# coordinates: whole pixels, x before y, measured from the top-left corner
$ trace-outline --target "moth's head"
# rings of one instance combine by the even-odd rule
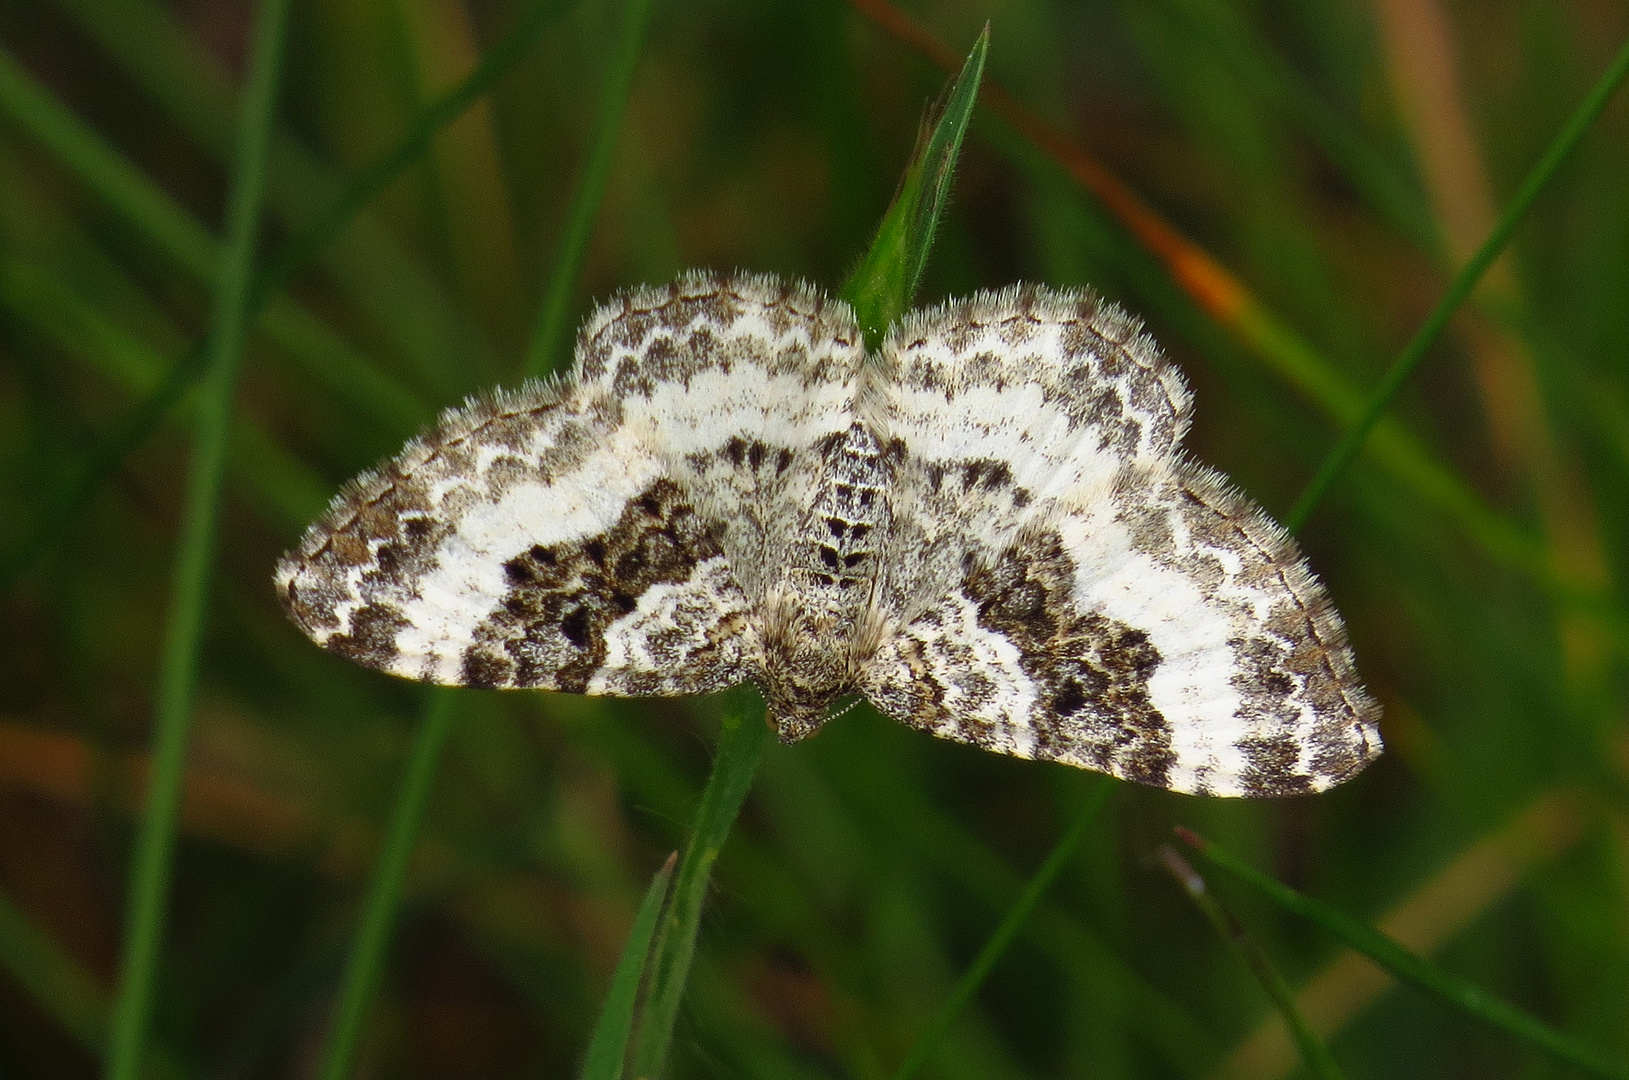
[[[803,705],[787,702],[777,702],[772,695],[768,702],[767,720],[782,743],[792,744],[816,733],[828,718],[828,704],[823,702],[815,706]]]

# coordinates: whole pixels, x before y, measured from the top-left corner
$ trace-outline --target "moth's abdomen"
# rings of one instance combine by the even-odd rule
[[[892,489],[899,450],[884,443],[871,429],[857,421],[815,444],[815,466],[800,517],[779,554],[784,561],[777,587],[765,606],[763,684],[774,726],[786,741],[804,737],[820,725],[831,702],[853,691],[866,629],[875,622],[873,585],[885,559],[891,558]]]
[[[792,569],[814,591],[832,596],[835,602],[844,607],[865,597],[876,573],[879,553],[885,552],[891,517],[891,498],[895,463],[888,448],[865,426],[857,422],[843,432],[830,436],[818,447],[823,463],[806,533],[795,542],[804,549]]]

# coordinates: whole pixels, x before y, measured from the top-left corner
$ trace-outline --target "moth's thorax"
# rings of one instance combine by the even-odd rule
[[[783,739],[793,741],[817,729],[833,701],[854,691],[858,668],[875,637],[875,581],[892,527],[890,495],[897,454],[864,423],[858,421],[818,443],[818,474],[810,493],[807,522],[787,542],[782,585],[766,606],[763,646],[764,685],[772,720]]]

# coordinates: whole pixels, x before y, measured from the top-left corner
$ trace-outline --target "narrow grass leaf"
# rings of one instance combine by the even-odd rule
[[[1266,362],[1272,371],[1341,424],[1352,423],[1361,413],[1363,396],[1327,359],[1273,313],[1233,274],[1164,218],[1134,190],[1060,130],[1029,109],[998,83],[992,82],[983,89],[988,108],[1089,194],[1166,269],[1172,280],[1197,307]],[[1488,508],[1474,491],[1397,424],[1382,421],[1371,447],[1378,461],[1407,486],[1435,504],[1486,551],[1500,561],[1538,576],[1545,570],[1539,541]],[[895,38],[947,70],[954,70],[954,52],[913,18],[886,0],[850,0],[851,5]]]
[[[27,73],[8,52],[0,48],[0,108],[40,142],[122,217],[193,274],[211,280],[221,264],[212,239],[204,228],[183,212],[170,196],[121,157]]]
[[[206,228],[20,67],[4,50],[0,50],[0,107],[74,173],[85,186],[137,232],[184,269],[216,289],[225,254]],[[347,403],[394,429],[410,432],[422,423],[427,411],[421,402],[340,338],[320,320],[287,298],[274,298],[266,305],[264,330],[312,375]]]
[[[1033,912],[1047,890],[1073,856],[1094,820],[1118,785],[1106,778],[1099,780],[1078,816],[1030,880],[928,1027],[919,1038],[904,1062],[894,1074],[894,1080],[908,1080],[921,1070],[944,1043],[957,1019],[987,978],[997,962]]]
[[[200,24],[162,0],[52,0],[101,51],[97,61],[108,60],[181,132],[212,158],[224,163],[231,159],[238,77]],[[451,303],[442,282],[399,232],[399,224],[365,213],[322,254],[331,287],[414,367],[415,373],[429,385],[439,387],[445,358],[482,348]],[[288,129],[274,125],[268,171],[267,214],[294,235],[343,190],[342,178]],[[310,24],[314,30],[327,20],[320,15]]]
[[[1332,105],[1279,51],[1268,44],[1239,8],[1203,0],[1163,0],[1183,32],[1198,38],[1244,89],[1305,133],[1354,189],[1378,214],[1421,246],[1435,251],[1437,231],[1424,194],[1401,161],[1391,158],[1351,118]]]
[[[7,897],[0,894],[0,967],[34,1002],[84,1048],[98,1057],[105,1051],[109,1010],[108,996],[98,981]],[[164,1080],[186,1075],[175,1059],[160,1046],[150,1049],[147,1077]]]
[[[635,1035],[634,1055],[635,1077],[652,1080],[662,1073],[690,967],[711,872],[744,800],[757,767],[772,738],[762,699],[739,690],[736,705],[726,711],[712,771],[701,798],[689,840],[680,861],[671,899],[652,948],[648,977],[650,989]]]
[[[425,714],[415,735],[387,827],[386,836],[371,880],[342,980],[333,1024],[317,1076],[322,1080],[342,1080],[350,1075],[363,1026],[379,984],[388,944],[398,914],[413,849],[423,821],[440,758],[457,716],[455,690],[437,687],[429,692]]]
[[[883,218],[870,249],[843,289],[843,297],[852,305],[869,347],[878,346],[888,327],[908,310],[923,274],[939,220],[953,180],[954,170],[980,88],[989,40],[989,29],[986,25],[945,96],[941,108],[924,125],[924,134],[903,177],[899,191]]]
[[[173,366],[161,384],[122,418],[113,432],[101,440],[78,465],[73,476],[51,493],[35,527],[10,551],[0,558],[0,596],[6,595],[104,485],[114,475],[125,458],[144,442],[191,386],[204,366],[204,349],[195,348]]]
[[[288,0],[265,0],[257,12],[227,212],[226,238],[212,314],[194,454],[190,472],[170,610],[162,651],[152,779],[132,861],[120,988],[113,1012],[107,1074],[113,1080],[136,1080],[142,1069],[154,985],[168,905],[179,807],[199,648],[205,624],[207,587],[213,561],[221,483],[225,469],[237,372],[247,332],[248,295],[264,190],[266,155],[286,31]]]
[[[1461,303],[1467,298],[1502,251],[1557,171],[1605,108],[1629,71],[1629,42],[1625,43],[1611,64],[1522,183],[1487,238],[1451,282],[1444,295],[1372,393],[1358,417],[1325,459],[1284,523],[1291,532],[1299,532],[1343,470],[1351,463],[1391,402],[1444,329]]]
[[[248,323],[253,326],[266,303],[349,224],[366,205],[426,152],[437,130],[459,117],[525,55],[545,30],[576,5],[577,0],[537,0],[462,82],[419,109],[398,144],[363,171],[256,275],[250,291]],[[184,216],[174,211],[167,195],[133,171],[120,169],[81,125],[74,123],[0,50],[0,100],[37,132],[51,133],[45,141],[104,192],[172,252],[184,253],[183,262],[201,273],[213,256],[211,239]],[[83,461],[75,475],[52,495],[36,529],[0,560],[0,596],[5,594],[115,473],[122,460],[148,437],[203,370],[202,350],[194,350],[178,362],[164,382],[129,410],[112,431]],[[425,410],[391,384],[374,385],[369,396],[391,402],[388,411],[409,430]]]
[[[579,281],[593,227],[605,192],[639,54],[654,0],[624,0],[621,22],[605,72],[605,79],[583,170],[573,194],[561,239],[541,301],[536,326],[523,364],[526,377],[538,377],[549,371],[555,362],[568,331],[572,297]]]
[[[1324,1080],[1341,1080],[1343,1074],[1323,1041],[1312,1029],[1296,1003],[1294,994],[1281,974],[1256,942],[1236,919],[1227,912],[1210,892],[1206,882],[1183,857],[1168,845],[1163,845],[1159,852],[1162,863],[1198,907],[1219,935],[1252,971],[1279,1012],[1300,1051],[1309,1073]]]
[[[1629,1080],[1629,1068],[1603,1059],[1601,1055],[1527,1013],[1493,996],[1476,984],[1448,972],[1402,947],[1385,935],[1325,903],[1292,890],[1231,853],[1185,829],[1177,829],[1180,838],[1214,864],[1231,873],[1285,909],[1317,924],[1401,979],[1424,990],[1474,1018],[1501,1029],[1522,1042],[1545,1051],[1558,1060],[1601,1077]]]
[[[418,109],[397,144],[364,169],[313,220],[272,259],[256,283],[256,296],[261,298],[281,290],[315,255],[334,240],[360,211],[427,152],[437,131],[458,118],[480,99],[536,44],[542,33],[576,6],[577,0],[534,0],[503,38],[484,54],[479,64],[459,83]]]
[[[95,981],[47,934],[38,927],[4,895],[0,895],[0,966],[23,990],[84,1047],[98,1054],[103,1049],[108,1008],[105,994]]]
[[[582,1073],[583,1080],[621,1080],[631,1051],[631,1042],[641,986],[646,984],[647,963],[677,859],[676,851],[656,873],[638,910],[602,1009],[592,1034]]]

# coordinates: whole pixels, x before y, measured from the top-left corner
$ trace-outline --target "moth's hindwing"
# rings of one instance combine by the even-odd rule
[[[865,693],[887,713],[934,734],[1025,757],[1063,761],[1177,791],[1214,795],[1280,796],[1320,791],[1351,777],[1379,753],[1378,708],[1359,685],[1341,621],[1286,534],[1212,473],[1184,465],[1162,477],[1136,476],[1109,497],[1059,507],[1022,527],[1015,542],[997,554],[975,559],[949,596],[883,641],[866,676]]]

